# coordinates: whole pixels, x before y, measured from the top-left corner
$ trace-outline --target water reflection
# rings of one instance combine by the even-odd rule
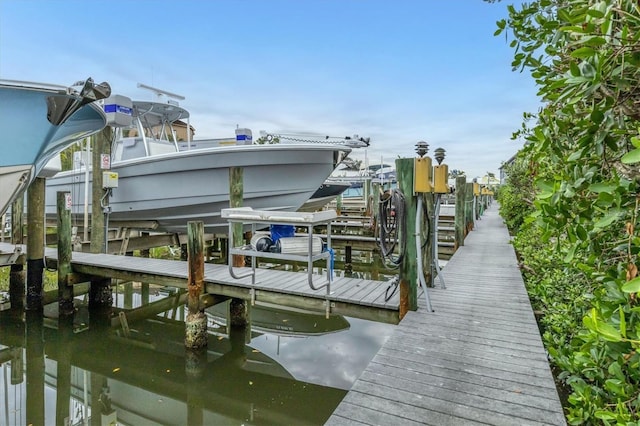
[[[353,319],[333,318],[328,322],[323,315],[296,313],[251,312],[255,322],[254,329],[227,330],[223,316],[211,309],[207,350],[197,354],[184,349],[184,325],[181,308],[130,324],[128,330],[108,327],[111,322],[91,315],[80,299],[76,299],[77,313],[71,320],[58,320],[55,305],[47,305],[44,316],[17,314],[10,311],[0,312],[0,365],[2,369],[0,400],[5,409],[0,411],[0,423],[9,425],[42,424],[141,425],[154,424],[322,424],[334,410],[348,389],[390,333],[392,326]],[[124,299],[133,308],[141,303],[141,295],[134,291]],[[113,318],[121,308],[115,296],[116,304],[110,314]],[[166,295],[158,292],[155,300]]]

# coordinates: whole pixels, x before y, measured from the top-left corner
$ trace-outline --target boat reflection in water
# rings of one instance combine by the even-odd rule
[[[362,336],[340,336],[353,331],[344,317],[314,324],[312,315],[295,313],[291,316],[269,309],[274,315],[252,312],[256,325],[253,329],[227,329],[219,324],[215,313],[210,313],[208,348],[200,353],[184,350],[184,321],[160,315],[130,323],[128,328],[110,328],[111,319],[87,311],[85,305],[79,305],[72,324],[56,318],[56,305],[47,305],[44,319],[28,313],[26,317],[6,311],[0,312],[0,360],[3,374],[0,389],[0,424],[80,424],[88,419],[91,425],[118,424],[323,424],[347,392],[343,377],[351,377],[351,384],[388,336],[391,326],[354,320]],[[257,330],[270,322],[290,325],[280,334],[266,334]],[[300,337],[295,324],[305,324],[320,337]],[[119,308],[115,307],[110,314],[112,319]],[[353,362],[361,364],[354,371]],[[324,315],[316,315],[317,320],[324,319]],[[313,339],[326,339],[317,344]]]

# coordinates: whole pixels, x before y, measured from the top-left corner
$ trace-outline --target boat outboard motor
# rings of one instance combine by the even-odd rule
[[[47,119],[54,125],[59,125],[65,122],[74,113],[83,106],[94,101],[109,97],[111,93],[111,86],[106,82],[95,85],[91,77],[86,80],[77,82],[72,86],[82,86],[79,93],[69,87],[67,94],[53,95],[47,97],[47,108],[48,106]]]

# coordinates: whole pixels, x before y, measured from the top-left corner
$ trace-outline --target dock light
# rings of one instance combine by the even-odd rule
[[[429,144],[425,141],[420,141],[415,144],[416,148],[415,150],[421,159],[428,151],[428,148]]]
[[[425,141],[420,141],[415,144],[417,153],[419,157],[414,159],[414,193],[425,193],[432,192],[432,161],[430,157],[425,156],[428,151],[429,144]]]
[[[448,165],[442,163],[445,157],[445,153],[446,151],[442,148],[437,148],[434,152],[434,157],[438,164],[439,165],[434,166],[434,192],[436,193],[445,194],[449,192],[448,181]]]
[[[434,152],[434,157],[440,166],[445,157],[445,149],[441,148],[437,148]]]

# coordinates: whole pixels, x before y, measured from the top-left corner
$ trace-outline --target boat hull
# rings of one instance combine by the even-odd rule
[[[187,151],[114,163],[111,170],[118,173],[118,187],[114,189],[109,201],[110,210],[109,222],[116,227],[115,221],[129,222],[129,227],[137,227],[132,222],[153,222],[157,231],[176,233],[186,233],[188,221],[203,221],[206,232],[227,234],[227,222],[220,217],[220,210],[229,207],[230,194],[229,167],[234,166],[243,168],[243,205],[256,209],[271,210],[296,211],[308,200],[333,170],[342,153],[348,153],[350,149],[340,146],[318,145],[283,145],[251,145]],[[48,217],[55,217],[56,191],[71,192],[72,214],[82,218],[84,210],[84,171],[61,172],[46,182],[46,211]]]
[[[336,181],[326,180],[316,191],[309,200],[308,199],[299,210],[303,212],[313,212],[321,209],[352,186],[350,183]]]
[[[72,103],[80,99],[76,96],[67,94],[60,88],[12,83],[0,83],[0,126],[3,130],[0,139],[2,146],[2,154],[0,158],[0,214],[4,213],[10,205],[23,191],[40,172],[49,160],[67,146],[74,142],[100,130],[106,125],[106,118],[100,107],[92,103],[81,106],[60,124],[55,124],[55,105]]]

